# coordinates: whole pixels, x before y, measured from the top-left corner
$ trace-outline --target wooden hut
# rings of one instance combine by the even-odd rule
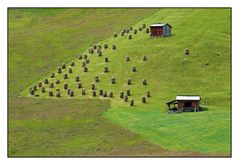
[[[202,98],[198,95],[179,95],[181,96],[177,96],[175,100],[165,103],[168,105],[169,111],[174,111],[185,112],[192,111],[196,112],[200,110],[199,104],[201,99]],[[173,107],[170,106],[173,104]]]
[[[151,36],[157,36],[161,37],[170,36],[171,34],[171,30],[172,26],[166,23],[162,24],[163,23],[157,23],[159,24],[154,24],[150,25],[150,28]]]

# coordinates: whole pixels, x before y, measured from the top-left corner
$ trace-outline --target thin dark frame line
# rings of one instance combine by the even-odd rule
[[[10,158],[231,158],[232,156],[232,7],[8,7],[7,10],[7,157]],[[166,9],[164,8],[171,9],[230,9],[230,152],[229,156],[9,156],[9,104],[9,82],[9,39],[9,9],[73,9],[71,8],[84,9],[131,9],[156,9],[154,8],[162,9]]]

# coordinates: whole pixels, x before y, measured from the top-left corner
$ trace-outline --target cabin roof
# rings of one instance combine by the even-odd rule
[[[166,25],[171,26],[169,27],[173,27],[167,23],[158,23],[156,24],[151,24],[150,27],[162,27]]]
[[[176,100],[192,100],[190,101],[194,100],[198,100],[197,101],[201,100],[201,97],[199,95],[189,96],[191,95],[186,96],[188,95],[180,95],[176,97]]]

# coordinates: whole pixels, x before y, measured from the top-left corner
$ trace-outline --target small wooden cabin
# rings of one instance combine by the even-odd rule
[[[163,37],[172,35],[171,34],[171,30],[172,26],[166,23],[167,24],[157,23],[159,24],[154,24],[150,25],[150,28],[151,36],[158,36]]]
[[[168,105],[169,110],[184,112],[192,111],[196,112],[200,110],[199,104],[201,99],[202,98],[198,95],[179,95],[181,96],[177,96],[175,100],[165,103]],[[172,103],[175,106],[171,107]]]

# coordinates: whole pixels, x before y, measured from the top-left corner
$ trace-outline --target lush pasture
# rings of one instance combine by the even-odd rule
[[[112,35],[112,31],[119,31],[122,26],[126,26],[152,14],[158,9],[97,9],[9,9],[9,41],[8,68],[9,73],[8,77],[9,105],[9,137],[8,135],[9,156],[59,156],[104,155],[160,155],[162,149],[158,146],[145,141],[137,135],[122,128],[116,126],[103,119],[101,114],[109,107],[109,101],[93,100],[87,100],[81,101],[73,99],[60,100],[52,99],[51,100],[41,99],[19,98],[20,92],[55,68],[64,61],[69,61],[76,56],[77,53],[85,50],[88,46]],[[80,118],[87,118],[87,113],[92,119],[84,124],[85,119],[79,122],[75,115]],[[102,121],[95,132],[94,128],[89,128],[88,124],[92,125],[97,124],[97,121]],[[81,145],[85,140],[88,144]],[[79,133],[79,131],[84,133],[87,137]],[[74,140],[74,135],[80,138]],[[71,143],[70,148],[65,145]],[[77,148],[72,147],[74,142]],[[108,136],[108,143],[105,142]],[[101,143],[105,136],[105,141]],[[113,130],[108,133],[107,130]],[[71,121],[68,121],[67,116]]]
[[[96,75],[100,77],[100,82],[96,83],[97,95],[100,88],[114,93],[114,98],[110,99],[111,104],[107,107],[108,111],[104,112],[103,116],[113,122],[127,129],[140,135],[140,137],[157,145],[168,151],[166,155],[170,155],[170,152],[179,153],[194,153],[194,155],[206,154],[207,155],[230,155],[230,59],[230,9],[160,9],[159,11],[135,23],[122,25],[121,28],[126,28],[131,26],[136,30],[144,24],[148,26],[152,23],[159,22],[169,22],[173,27],[173,36],[162,38],[149,37],[145,30],[139,31],[136,35],[131,32],[133,39],[128,40],[128,33],[122,38],[118,32],[118,37],[114,39],[113,34],[114,31],[120,32],[120,29],[111,31],[111,37],[107,38],[100,38],[101,40],[89,42],[83,49],[74,49],[74,52],[69,49],[69,58],[62,56],[58,58],[56,53],[53,61],[54,65],[44,71],[44,75],[35,80],[34,85],[38,81],[42,81],[46,78],[55,83],[56,79],[60,79],[62,82],[50,90],[49,85],[45,85],[47,93],[42,94],[38,88],[39,97],[48,100],[61,100],[70,99],[63,87],[64,82],[68,84],[70,89],[74,90],[75,94],[74,98],[79,99],[79,102],[92,99],[90,87]],[[202,102],[208,102],[208,106],[204,108],[204,111],[197,113],[188,113],[169,115],[166,112],[166,102],[175,98],[179,94],[197,94],[202,96]],[[102,45],[107,42],[109,49],[102,49],[103,54],[100,58],[96,53],[89,55],[86,49],[94,43]],[[124,102],[119,97],[119,92],[130,88],[132,94],[129,98],[135,100],[135,106],[130,107],[128,102]],[[87,53],[91,62],[87,66],[89,71],[84,73],[81,66],[82,60],[74,59],[79,53],[83,55]],[[76,75],[79,75],[84,88],[86,89],[87,96],[81,96],[81,91],[77,88],[77,84],[74,79]],[[48,99],[48,91],[52,90],[55,94],[57,88],[61,89],[61,98]],[[29,83],[21,93],[21,97],[34,97],[29,95],[29,87],[33,87],[33,83]],[[61,74],[57,74],[57,68],[63,62],[67,62],[67,68]],[[146,104],[141,103],[141,98],[146,92],[150,90],[152,97],[148,98]],[[68,73],[69,61],[75,61],[72,74]],[[191,53],[188,57],[184,55],[184,48],[189,48]],[[143,86],[141,82],[143,78],[147,79],[149,85]],[[110,72],[106,73],[102,72],[105,66],[109,67]],[[126,84],[128,78],[132,79],[133,84],[129,86]],[[55,50],[61,52],[61,45],[55,45]],[[149,60],[145,62],[142,61],[143,54],[147,56]],[[116,44],[117,48],[115,51],[111,49],[111,44]],[[125,62],[125,56],[130,56],[131,62]],[[64,80],[63,76],[64,72],[68,74],[69,79]],[[116,77],[116,84],[110,83],[112,77]],[[52,71],[56,74],[56,78],[49,78]],[[109,57],[109,63],[104,62],[104,56]],[[137,72],[131,72],[132,66],[136,66]],[[96,97],[101,101],[110,100],[107,98]],[[71,44],[72,40],[64,39],[64,42]],[[165,155],[162,151],[161,155]]]

